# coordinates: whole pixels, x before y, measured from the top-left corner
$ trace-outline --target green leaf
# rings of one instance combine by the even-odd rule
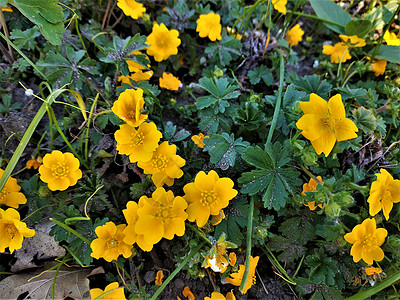
[[[200,110],[198,114],[200,118],[200,121],[198,126],[200,130],[207,133],[208,134],[215,133],[220,129],[223,131],[228,132],[230,131],[232,124],[232,122],[230,118],[226,117],[222,114],[219,114],[215,115],[214,110],[210,108],[208,108]]]
[[[264,193],[262,198],[264,203],[264,207],[269,209],[273,208],[277,210],[284,207],[289,193],[293,194],[293,186],[300,186],[302,181],[298,178],[300,174],[291,168],[284,168],[285,165],[290,162],[290,158],[289,143],[285,143],[284,147],[278,142],[271,146],[267,145],[264,151],[259,147],[249,147],[242,153],[242,159],[259,169],[244,173],[237,181],[243,185],[240,193],[254,195],[260,192]]]
[[[310,3],[315,12],[318,17],[338,24],[339,25],[335,25],[330,23],[324,22],[324,25],[335,32],[341,34],[345,34],[345,27],[347,23],[351,20],[351,16],[344,10],[338,5],[330,0],[310,0]]]
[[[293,242],[301,245],[305,245],[309,241],[316,239],[315,228],[316,216],[311,212],[303,209],[299,215],[293,217],[286,220],[279,226],[279,231],[283,233],[281,234]]]
[[[218,57],[219,61],[222,66],[229,65],[230,62],[241,55],[240,51],[242,47],[240,40],[230,36],[224,36],[223,40],[219,42],[215,43],[210,43],[205,50],[205,54],[210,54],[214,57]]]
[[[318,284],[323,283],[332,286],[335,284],[335,272],[337,269],[337,262],[330,257],[326,255],[323,249],[316,248],[313,255],[309,255],[305,260],[305,264],[310,267],[309,272],[309,279]]]
[[[387,45],[381,45],[375,57],[377,59],[383,59],[393,63],[400,64],[399,46]],[[367,55],[371,56],[373,51],[373,50]]]
[[[361,38],[365,37],[365,36],[371,32],[372,27],[372,23],[368,20],[357,19],[355,20],[351,20],[346,24],[345,31],[346,31],[346,35],[351,36],[356,35]]]
[[[236,112],[236,116],[234,118],[236,124],[243,126],[246,130],[251,131],[256,129],[260,127],[265,121],[265,115],[261,110],[258,104],[259,103],[254,103],[247,101],[244,104],[244,108],[238,108]]]
[[[249,76],[250,82],[253,86],[254,85],[260,82],[261,78],[268,87],[274,83],[272,72],[264,65],[262,65],[250,71],[247,74],[248,78]]]
[[[58,0],[42,0],[38,1],[34,0],[10,0],[9,3],[16,7],[22,14],[39,27],[41,31],[44,36],[51,44],[56,45],[60,45],[65,30],[63,22],[64,20],[64,14],[62,8],[58,4]]]
[[[10,34],[10,39],[13,40],[15,45],[20,49],[24,48],[28,50],[32,50],[36,47],[37,43],[35,40],[36,37],[40,36],[40,32],[36,29],[38,28],[33,27],[24,31],[17,29],[13,30]]]
[[[381,5],[373,8],[372,10],[365,14],[364,19],[369,20],[370,20],[372,24],[372,28],[379,30],[383,29],[383,28],[390,20],[392,16],[395,12],[399,4],[395,1],[394,1],[385,5]]]
[[[209,139],[204,140],[205,145],[204,150],[209,152],[210,156],[210,162],[216,165],[216,167],[226,170],[230,167],[232,167],[235,165],[236,157],[240,155],[250,144],[241,138],[234,140],[234,134],[228,135],[225,131],[222,135],[216,134],[211,134]]]
[[[370,110],[368,110],[362,106],[357,109],[357,110],[353,111],[353,116],[355,120],[356,124],[358,128],[365,132],[372,132],[376,129],[377,125],[376,117],[373,114]]]
[[[7,6],[8,2],[7,0],[0,0],[0,6],[1,6],[5,8]]]
[[[305,247],[294,242],[287,238],[277,235],[273,235],[275,236],[270,237],[267,244],[272,251],[283,252],[277,256],[278,260],[285,262],[293,262],[300,258],[304,255],[306,251]]]
[[[326,98],[331,90],[332,89],[332,85],[325,80],[321,81],[319,76],[315,74],[311,76],[309,75],[303,77],[299,77],[294,83],[295,87],[300,90],[304,91],[309,94],[314,93],[318,95],[323,98]]]

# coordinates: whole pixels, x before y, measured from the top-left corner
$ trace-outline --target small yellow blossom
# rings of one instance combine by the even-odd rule
[[[209,13],[200,15],[198,20],[195,22],[197,23],[196,32],[199,32],[199,36],[202,38],[208,37],[211,41],[221,40],[221,35],[222,27],[220,23],[220,15],[212,12]]]
[[[232,291],[227,293],[226,297],[222,294],[218,292],[214,292],[211,294],[211,298],[209,297],[205,297],[204,300],[236,300],[236,298],[233,293]]]
[[[387,63],[387,61],[383,59],[374,59],[372,62],[372,70],[375,74],[375,76],[383,75],[386,69]]]
[[[99,288],[90,289],[90,295],[92,300],[101,297],[100,299],[109,300],[115,299],[116,300],[126,300],[126,298],[124,292],[124,287],[119,287],[119,286],[118,282],[114,282],[109,284],[105,287],[104,291]],[[105,293],[108,293],[104,296],[100,296],[104,294]],[[111,292],[109,293],[106,292]]]
[[[164,277],[163,271],[161,270],[160,270],[156,273],[155,284],[155,285],[160,286],[162,285],[162,280]]]
[[[192,222],[196,221],[198,227],[203,227],[206,223],[211,215],[218,215],[222,209],[228,206],[230,200],[234,198],[237,194],[237,190],[233,189],[234,183],[230,178],[219,178],[218,174],[213,169],[207,174],[201,170],[196,176],[194,182],[186,184],[183,189],[185,193],[184,197],[188,204],[187,212],[188,214],[188,220]]]
[[[121,119],[133,127],[137,127],[146,120],[148,116],[141,113],[144,105],[143,93],[142,89],[138,88],[137,90],[132,89],[128,89],[121,93],[118,98],[114,103],[112,107],[112,111]]]
[[[198,146],[196,147],[203,148],[204,148],[205,145],[203,141],[206,138],[211,138],[208,135],[206,136],[205,137],[203,133],[199,133],[198,135],[191,136],[193,137],[191,138],[193,142]]]
[[[143,13],[146,12],[146,8],[142,5],[144,4],[139,3],[134,0],[118,0],[117,5],[123,11],[126,16],[129,16],[135,19],[142,17]]]
[[[53,191],[58,190],[62,191],[67,189],[68,187],[76,184],[78,180],[82,177],[82,172],[79,168],[80,164],[79,160],[71,153],[62,153],[61,151],[55,150],[50,153],[45,155],[43,159],[43,164],[39,168],[40,178],[43,182],[48,183],[48,188]]]
[[[246,294],[247,291],[254,285],[256,281],[255,274],[255,269],[258,263],[259,259],[258,255],[257,257],[253,258],[252,256],[250,259],[250,267],[247,279],[247,282],[245,286],[243,291],[239,289],[240,290],[242,294]],[[227,282],[240,287],[241,283],[244,273],[245,269],[245,265],[239,265],[239,269],[237,273],[230,274],[230,277],[226,277],[225,280]]]
[[[362,224],[357,225],[353,228],[352,232],[348,233],[343,238],[352,245],[350,253],[353,257],[354,262],[359,262],[362,258],[367,264],[372,265],[374,260],[377,261],[381,261],[384,257],[384,253],[380,247],[383,244],[388,233],[386,229],[382,228],[376,229],[376,222],[374,218],[370,219],[367,219],[362,222]]]
[[[375,216],[381,209],[387,221],[389,218],[389,214],[393,207],[393,203],[397,203],[400,202],[400,180],[394,179],[391,174],[384,169],[380,169],[380,173],[376,173],[377,180],[372,183],[370,191],[370,195],[367,200],[369,204],[369,212],[371,216]]]
[[[163,141],[153,153],[152,159],[147,162],[143,162],[139,161],[138,166],[143,169],[145,174],[152,174],[152,180],[156,187],[160,187],[167,183],[168,186],[172,186],[175,178],[179,178],[183,176],[183,172],[180,168],[185,165],[186,161],[178,155],[176,155],[176,145],[169,145],[167,141]]]
[[[226,29],[228,34],[235,37],[235,38],[240,40],[241,38],[242,40],[242,35],[240,34],[236,34],[236,30],[231,28],[232,27],[227,26]]]
[[[96,227],[95,232],[98,238],[94,239],[91,243],[90,246],[92,250],[91,256],[97,259],[104,258],[108,262],[115,260],[122,254],[125,258],[129,258],[132,254],[132,244],[127,244],[123,241],[125,237],[123,231],[127,226],[124,224],[116,225],[111,221],[101,226]]]
[[[345,110],[340,93],[330,98],[328,102],[314,93],[310,93],[310,102],[300,102],[300,107],[305,114],[297,121],[296,126],[302,131],[302,135],[309,140],[310,140],[317,154],[324,153],[326,157],[330,154],[336,142],[356,138],[358,130],[354,122],[345,117]]]
[[[170,240],[174,238],[174,235],[183,236],[185,229],[185,221],[187,218],[187,214],[185,210],[187,207],[187,203],[182,197],[178,196],[175,197],[172,191],[165,191],[163,187],[158,187],[152,194],[152,198],[148,198],[147,196],[143,196],[139,199],[137,213],[139,216],[135,226],[135,232],[140,235],[144,235],[145,242],[151,244],[157,244],[163,237]]]
[[[159,62],[168,59],[169,56],[178,54],[178,47],[181,43],[181,41],[178,37],[179,33],[176,29],[169,30],[163,23],[159,25],[155,23],[153,26],[152,32],[147,38],[146,44],[151,45],[147,50],[147,54],[153,56],[155,60]]]
[[[193,294],[188,286],[185,286],[183,292],[182,290],[182,295],[190,300],[195,300],[195,298],[194,294]]]
[[[375,275],[382,273],[382,270],[380,268],[372,267],[369,267],[365,268],[365,271],[366,275],[370,276]]]
[[[281,13],[284,13],[282,14],[286,15],[286,8],[287,0],[272,0],[272,3],[274,7],[274,9]]]
[[[229,263],[231,267],[232,265],[232,267],[236,265],[237,259],[236,254],[233,252],[232,251],[229,255]]]
[[[301,29],[300,24],[297,24],[289,30],[288,31],[286,34],[286,40],[289,44],[292,47],[296,46],[302,39],[303,34],[304,36],[304,31]]]
[[[122,211],[124,215],[125,219],[127,223],[127,227],[124,229],[123,234],[125,235],[124,239],[124,243],[132,245],[135,243],[144,251],[151,251],[154,244],[148,243],[144,240],[144,235],[140,235],[136,234],[135,230],[135,226],[139,216],[137,215],[138,204],[132,200],[127,203],[127,208]]]
[[[387,44],[387,45],[400,46],[400,37],[397,36],[394,32],[390,32],[387,30],[384,35],[383,38]]]
[[[164,72],[159,80],[159,86],[166,89],[175,91],[178,90],[181,83],[181,81],[176,77],[171,74]]]
[[[324,44],[322,53],[331,56],[330,61],[331,59],[331,63],[339,63],[340,61],[343,63],[347,61],[349,59],[351,59],[351,55],[349,53],[349,48],[345,43],[341,42],[340,43],[336,43],[334,46],[330,45],[325,45]]]
[[[2,204],[6,205],[10,207],[17,208],[20,204],[24,204],[28,201],[27,200],[24,194],[20,192],[21,188],[17,183],[17,179],[13,178],[10,176],[6,182],[3,188],[0,193],[0,205]],[[3,176],[4,170],[0,169],[0,178]]]
[[[303,190],[301,194],[305,196],[306,196],[306,192],[315,192],[318,184],[319,183],[312,178],[311,178],[309,182],[304,184],[303,185]],[[315,206],[315,201],[311,201],[306,204],[303,205],[310,207],[308,208],[313,211],[315,210],[317,206]],[[321,176],[317,176],[317,178],[323,185],[324,183]],[[323,208],[323,206],[322,204],[318,204],[318,207]]]
[[[364,47],[366,44],[365,40],[361,38],[360,39],[357,35],[349,36],[341,34],[339,36],[343,41],[344,43],[350,47]]]
[[[117,144],[116,148],[119,154],[124,154],[129,156],[130,162],[134,163],[135,162],[140,161],[144,162],[149,161],[152,157],[154,152],[158,146],[158,143],[162,137],[162,133],[157,129],[156,124],[152,122],[148,123],[144,122],[136,129],[132,126],[128,124],[120,125],[120,129],[116,131],[114,135],[116,140]]]
[[[131,85],[130,79],[133,81],[144,81],[149,80],[152,76],[154,72],[150,70],[146,70],[145,66],[142,65],[131,59],[127,59],[126,61],[128,65],[129,71],[131,74],[127,76],[123,76],[123,75],[118,78],[118,81]],[[139,51],[135,51],[130,54],[133,55],[140,55],[143,54]],[[150,67],[150,64],[146,66]],[[148,59],[147,55],[146,58]]]
[[[32,168],[37,169],[43,164],[43,160],[41,156],[37,156],[36,158],[32,157],[32,159],[28,161],[27,160],[26,167],[27,169],[31,169]]]
[[[23,240],[24,236],[26,238],[33,237],[35,234],[35,230],[27,228],[26,223],[20,221],[20,215],[16,209],[10,208],[4,210],[0,208],[0,252],[4,252],[8,246],[10,253],[12,253],[16,250],[22,247]]]
[[[6,7],[2,7],[0,6],[2,11],[7,12],[13,12],[13,10],[7,3],[7,6]]]
[[[226,249],[230,248],[234,248],[238,247],[234,244],[226,241],[226,235],[222,234],[219,239],[215,242],[207,253],[203,262],[202,266],[206,268],[210,267],[214,272],[218,272],[222,273],[225,272],[229,264],[229,260]]]

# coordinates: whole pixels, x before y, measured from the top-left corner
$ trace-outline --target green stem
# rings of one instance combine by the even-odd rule
[[[350,297],[346,298],[346,300],[360,300],[368,298],[372,296],[382,290],[394,284],[398,281],[400,280],[400,272],[398,272],[393,275],[387,278],[379,283],[368,289],[364,291],[358,293]]]
[[[50,221],[54,222],[55,223],[66,230],[73,234],[89,245],[90,245],[90,241],[86,238],[84,237],[79,233],[78,232],[67,225],[55,219],[51,218],[50,217]]]
[[[24,218],[22,221],[23,222],[29,218],[36,213],[46,208],[54,206],[54,204],[50,204],[52,205],[47,205],[40,208],[36,210]]]
[[[265,249],[261,248],[267,256],[271,262],[286,278],[280,277],[282,278],[286,281],[291,284],[296,285],[296,281],[295,283],[292,278],[287,274],[285,270],[280,264],[266,244],[265,247],[266,248],[268,252],[265,251]],[[296,272],[297,272],[303,261],[304,257],[304,255],[302,260],[301,260]]]
[[[246,284],[247,284],[250,266],[251,257],[252,241],[252,232],[253,222],[254,202],[254,196],[252,196],[251,198],[250,196],[249,213],[248,217],[247,234],[247,244],[246,255],[245,270],[242,279],[241,284],[239,289],[240,291],[244,291]]]
[[[79,156],[66,137],[59,126],[54,113],[53,109],[50,106],[48,107],[49,117],[51,116],[52,119],[57,130],[63,139],[75,156],[75,157],[79,159],[79,160],[85,168],[89,170],[90,169],[89,167],[81,157]]]
[[[209,238],[197,227],[189,223],[187,223],[186,226],[188,226],[190,228],[198,235],[203,239],[209,244],[212,245],[212,244]]]
[[[178,273],[189,261],[194,255],[198,253],[201,248],[203,247],[206,242],[204,241],[199,245],[192,251],[189,254],[182,262],[168,277],[161,286],[157,289],[156,293],[152,296],[151,300],[156,300],[157,298],[164,289],[168,284]]]
[[[287,14],[292,14],[299,15],[299,16],[313,19],[318,20],[323,22],[332,24],[340,27],[345,28],[345,26],[341,24],[339,24],[335,22],[321,18],[318,17],[313,15],[307,14],[300,12],[293,11],[289,10],[287,10]]]
[[[280,111],[280,108],[282,99],[282,95],[284,76],[284,59],[282,54],[280,50],[278,50],[278,52],[280,59],[280,76],[278,93],[275,106],[274,113],[270,129],[268,135],[267,140],[267,144],[270,144],[272,139],[273,133],[274,132]]]

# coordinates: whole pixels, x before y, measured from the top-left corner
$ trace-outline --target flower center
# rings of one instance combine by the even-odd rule
[[[14,225],[12,224],[6,224],[4,227],[4,229],[6,233],[7,234],[12,238],[14,238],[16,234],[16,230],[17,231]]]
[[[131,120],[136,120],[136,111],[132,111],[134,112],[128,112],[126,115],[126,119]]]
[[[168,157],[166,157],[162,155],[158,155],[153,159],[152,163],[154,168],[158,171],[164,171],[165,168],[168,162]]]
[[[66,173],[67,175],[69,171],[69,167],[67,165],[66,167],[64,163],[59,163],[55,165],[51,168],[52,171],[52,175],[57,178],[62,178],[66,176]]]
[[[201,197],[200,201],[203,206],[210,206],[218,202],[219,200],[214,192],[215,191],[206,191],[201,193]]]
[[[171,211],[170,207],[162,205],[161,204],[158,210],[155,215],[157,217],[158,217],[160,222],[165,223],[166,219],[170,217],[171,213]]]
[[[159,35],[156,40],[156,43],[158,47],[163,48],[167,48],[169,43],[167,42],[169,42],[168,38],[164,35]]]
[[[133,138],[131,142],[131,145],[134,146],[138,146],[142,144],[143,144],[144,136],[145,135],[141,132],[137,133],[136,133]]]
[[[323,130],[327,130],[328,129],[334,131],[333,128],[334,128],[333,126],[334,120],[330,117],[329,116],[321,120],[323,124]]]
[[[119,242],[118,240],[113,239],[109,239],[107,245],[107,247],[108,249],[113,248],[118,246]]]
[[[391,192],[386,188],[384,187],[381,189],[380,196],[381,201],[380,199],[381,203],[383,199],[385,199],[391,201],[392,201],[392,197]]]
[[[363,245],[363,249],[369,252],[374,248],[375,244],[375,240],[372,235],[373,234],[369,234],[364,238]]]

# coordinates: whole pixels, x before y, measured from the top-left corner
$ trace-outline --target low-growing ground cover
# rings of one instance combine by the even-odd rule
[[[61,1],[0,0],[1,11],[0,120],[0,296],[6,299],[303,299],[398,299],[400,230],[399,103],[400,46],[399,1],[264,0],[252,1],[152,1],[117,0]]]

